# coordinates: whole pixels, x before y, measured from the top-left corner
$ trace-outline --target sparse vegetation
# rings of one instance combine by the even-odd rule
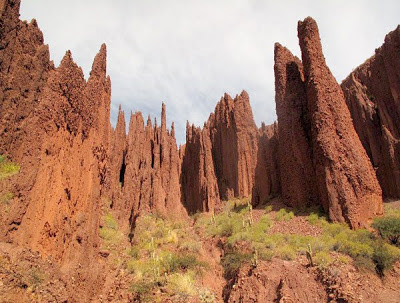
[[[202,274],[208,267],[207,263],[197,258],[198,253],[201,249],[201,244],[191,235],[187,233],[188,225],[184,222],[170,222],[158,216],[150,215],[146,215],[138,219],[133,239],[133,245],[129,252],[130,258],[126,265],[129,272],[133,275],[134,279],[131,290],[134,292],[138,299],[145,302],[155,302],[157,289],[162,289],[162,292],[171,296],[177,296],[182,299],[190,297],[198,297],[203,296],[203,303],[206,298],[204,288],[200,289],[197,285],[198,281]]]
[[[19,164],[17,164],[11,161],[4,156],[2,155],[0,155],[0,180],[3,179],[10,177],[18,173],[20,169],[20,168]]]
[[[259,220],[252,223],[248,220],[251,209],[246,206],[248,202],[241,200],[228,201],[224,211],[212,220],[206,215],[198,216],[196,226],[204,228],[210,236],[224,238],[226,256],[222,261],[226,276],[231,277],[244,262],[250,263],[255,253],[257,253],[257,260],[270,260],[275,257],[287,260],[293,260],[299,255],[307,256],[310,264],[325,268],[334,262],[349,263],[352,259],[357,267],[369,270],[375,270],[378,274],[383,275],[385,271],[389,269],[400,256],[400,249],[383,242],[372,233],[365,229],[351,230],[347,225],[328,222],[325,216],[317,212],[311,212],[307,219],[309,223],[322,229],[322,234],[317,236],[307,236],[299,234],[269,234],[269,229],[275,224],[282,221],[289,221],[295,216],[293,211],[282,209],[271,215],[275,220],[271,220],[270,213],[273,209],[269,207]],[[380,235],[391,243],[398,243],[398,231],[397,218],[392,211],[390,221],[384,218],[375,220],[375,228],[381,227]]]
[[[113,216],[111,213],[107,213],[103,218],[104,223],[99,232],[100,236],[104,241],[105,247],[112,250],[116,248],[116,247],[121,241],[123,237],[122,233],[119,229],[118,225]]]

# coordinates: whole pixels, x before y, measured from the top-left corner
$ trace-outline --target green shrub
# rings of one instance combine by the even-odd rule
[[[275,218],[275,220],[278,221],[287,221],[291,220],[294,216],[294,214],[291,210],[289,213],[286,209],[282,208],[276,213]]]
[[[313,225],[315,225],[319,222],[320,218],[318,215],[319,214],[313,213],[311,213],[308,217],[308,222]]]
[[[20,168],[19,164],[14,163],[5,158],[4,156],[0,155],[0,180],[9,177],[18,173],[20,169]]]
[[[330,252],[321,251],[319,252],[317,252],[313,258],[313,262],[321,268],[325,268],[329,266],[333,262],[332,258],[329,253]]]
[[[374,245],[374,249],[372,258],[374,263],[375,263],[377,273],[382,276],[383,276],[386,270],[390,269],[399,257],[399,251],[398,249],[383,242],[377,241]]]
[[[195,295],[196,293],[195,283],[194,278],[194,274],[190,272],[186,273],[175,273],[169,276],[168,279],[168,289],[171,294],[178,295],[182,297],[186,297]]]
[[[384,239],[389,241],[392,244],[396,245],[400,245],[400,217],[390,216],[387,217],[377,218],[373,221],[372,227],[377,230],[378,234]]]
[[[228,279],[229,279],[235,276],[238,272],[243,263],[248,262],[252,259],[252,254],[241,253],[236,251],[233,251],[228,253],[222,258],[221,263],[224,269],[224,277]]]
[[[287,245],[280,247],[277,250],[277,254],[281,259],[286,260],[294,260],[296,257],[296,252],[291,246]]]

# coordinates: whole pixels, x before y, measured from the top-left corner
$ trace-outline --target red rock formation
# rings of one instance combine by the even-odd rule
[[[182,200],[189,213],[204,212],[213,212],[219,205],[220,200],[219,195],[218,184],[215,173],[212,155],[212,150],[211,141],[209,136],[210,132],[209,127],[206,123],[202,129],[191,126],[187,122],[186,133],[186,143],[183,154],[181,181],[182,195]]]
[[[216,106],[214,115],[211,115],[209,121],[211,137],[213,158],[221,199],[229,199],[233,197],[246,197],[250,195],[253,187],[256,162],[257,148],[257,138],[258,130],[255,124],[247,92],[243,91],[240,95],[236,96],[234,101],[227,93]]]
[[[252,204],[255,206],[265,202],[272,197],[278,196],[281,192],[281,188],[280,171],[278,155],[279,155],[278,148],[278,124],[276,123],[267,126],[263,123],[259,131],[258,145],[257,162],[255,172],[255,180],[252,193]]]
[[[276,109],[279,126],[279,166],[281,174],[282,196],[286,204],[295,207],[305,207],[318,203],[315,175],[312,160],[312,154],[310,142],[310,123],[308,115],[306,91],[303,74],[303,69],[300,60],[292,55],[290,51],[278,44],[275,44],[275,73]]]
[[[141,112],[131,114],[128,134],[126,138],[126,143],[122,142],[113,145],[121,147],[126,145],[126,149],[118,148],[119,155],[115,157],[116,163],[111,164],[114,168],[118,168],[118,173],[114,174],[120,185],[114,189],[113,198],[113,208],[118,212],[120,220],[125,225],[129,223],[129,228],[133,228],[136,217],[142,213],[157,213],[169,217],[186,216],[186,212],[181,202],[180,181],[180,159],[173,128],[170,134],[166,127],[166,115],[165,106],[163,103],[162,112],[161,127],[152,126],[150,116],[145,127]],[[118,136],[115,130],[113,141],[125,140],[123,136]],[[118,128],[122,128],[122,119]]]
[[[306,88],[308,112],[310,116],[313,160],[316,175],[320,201],[332,220],[338,222],[347,222],[354,228],[363,226],[373,217],[383,213],[382,194],[373,168],[354,128],[351,118],[342,90],[326,65],[321,46],[317,24],[312,18],[306,18],[303,22],[299,22],[298,31],[303,63]]]
[[[384,44],[376,50],[374,55],[350,74],[341,85],[353,119],[354,126],[367,153],[376,171],[384,196],[390,198],[400,198],[400,71],[400,55],[399,51],[400,43],[400,26],[386,36]]]
[[[0,134],[0,153],[4,154],[8,154],[15,160],[20,161],[22,157],[20,147],[24,143],[26,123],[26,118],[33,113],[38,104],[38,98],[47,80],[50,70],[54,69],[52,61],[50,63],[48,46],[43,44],[43,35],[34,19],[29,23],[25,22],[19,20],[19,14],[20,0],[2,0],[0,3],[0,44]]]

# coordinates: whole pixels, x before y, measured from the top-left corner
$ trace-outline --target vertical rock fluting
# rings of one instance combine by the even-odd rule
[[[44,44],[43,35],[34,19],[29,23],[19,20],[19,16],[20,0],[1,0],[0,5],[0,82],[0,153],[9,155],[15,160],[20,161],[23,157],[20,148],[24,143],[26,135],[27,119],[38,105],[38,99],[48,78],[49,72],[54,69],[53,64],[50,60],[48,46]]]
[[[114,178],[118,183],[113,190],[113,207],[116,211],[122,224],[133,229],[135,218],[142,213],[157,213],[169,217],[185,217],[187,213],[181,202],[180,173],[180,157],[176,142],[173,124],[170,133],[166,128],[166,111],[164,103],[162,109],[161,127],[153,126],[149,117],[145,126],[141,112],[131,114],[128,133],[126,137],[122,135],[123,119],[123,112],[119,114],[119,121],[116,129],[113,133],[113,142],[118,155],[113,158],[115,162],[110,165],[118,170],[118,173],[114,173]]]
[[[366,151],[374,167],[385,198],[400,198],[400,192],[400,51],[400,25],[395,30],[389,33],[385,38],[384,44],[375,51],[375,55],[353,71],[341,84],[346,100],[352,116],[355,128]]]
[[[252,194],[252,204],[256,206],[267,201],[270,198],[277,196],[281,193],[281,186],[280,171],[278,155],[279,155],[278,148],[279,141],[278,138],[278,124],[274,122],[274,124],[266,126],[263,124],[259,131],[257,161],[255,171],[255,179]]]
[[[279,165],[281,174],[282,196],[286,204],[295,207],[305,207],[318,203],[317,192],[315,181],[315,175],[312,160],[312,152],[310,142],[310,123],[308,115],[305,83],[303,82],[302,67],[300,60],[292,55],[289,50],[279,44],[275,44],[275,64],[274,68],[275,72],[276,110],[278,119],[279,139]]]
[[[204,212],[213,212],[219,205],[220,200],[219,196],[218,183],[216,178],[212,156],[212,150],[211,141],[209,135],[209,128],[206,123],[202,129],[191,126],[187,122],[186,133],[186,142],[183,155],[181,180],[182,196],[182,200],[189,213]]]
[[[253,187],[257,153],[257,140],[258,130],[254,120],[247,92],[244,91],[233,100],[227,93],[216,106],[214,115],[211,115],[208,122],[210,125],[210,136],[212,144],[212,150],[215,169],[221,198],[228,199],[235,197],[246,197],[250,195]]]
[[[346,103],[342,90],[326,65],[321,46],[317,24],[310,16],[298,24],[298,32],[304,70],[308,110],[311,126],[311,131],[313,160],[319,193],[319,199],[332,220],[338,222],[346,222],[355,228],[365,225],[373,217],[383,213],[382,194],[374,170],[355,130]]]

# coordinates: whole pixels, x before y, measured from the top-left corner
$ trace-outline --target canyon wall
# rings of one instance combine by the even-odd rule
[[[384,44],[379,48],[375,50],[375,54],[351,73],[341,84],[349,108],[352,116],[354,125],[360,139],[375,169],[385,198],[400,198],[400,51],[400,25],[395,30],[389,33],[385,38]]]

